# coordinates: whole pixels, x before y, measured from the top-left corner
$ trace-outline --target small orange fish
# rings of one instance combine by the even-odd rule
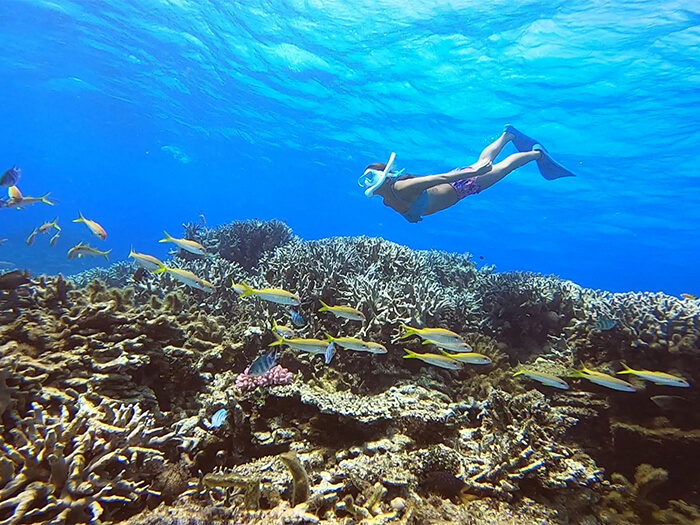
[[[102,240],[106,240],[107,234],[104,228],[98,223],[92,220],[85,218],[80,211],[79,213],[79,217],[72,222],[79,223],[84,223],[89,229],[93,234]]]

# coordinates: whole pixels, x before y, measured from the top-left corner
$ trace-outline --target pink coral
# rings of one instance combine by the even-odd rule
[[[254,376],[248,375],[250,367],[246,368],[245,371],[236,378],[236,387],[245,392],[253,390],[259,386],[266,387],[291,384],[293,379],[293,374],[287,369],[280,365],[276,365],[265,374],[258,376]]]

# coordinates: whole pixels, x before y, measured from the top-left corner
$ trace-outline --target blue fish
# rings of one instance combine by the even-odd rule
[[[269,352],[271,353],[264,354],[256,358],[251,365],[248,372],[248,376],[261,376],[265,374],[271,370],[277,363],[278,355],[276,352]]]
[[[594,328],[599,331],[605,331],[610,330],[617,325],[617,321],[613,319],[607,318],[601,318],[594,323]]]
[[[295,310],[293,309],[289,309],[290,314],[292,322],[296,327],[303,327],[306,323],[305,319]]]
[[[8,187],[15,186],[19,180],[21,176],[21,170],[18,166],[14,166],[3,173],[0,177],[0,186],[4,187]]]
[[[218,428],[222,426],[225,422],[227,417],[227,410],[222,408],[215,413],[211,418],[211,422],[210,427],[213,428]]]
[[[334,341],[331,341],[326,350],[324,356],[325,354],[325,363],[326,365],[330,364],[332,359],[336,352],[336,347]]]

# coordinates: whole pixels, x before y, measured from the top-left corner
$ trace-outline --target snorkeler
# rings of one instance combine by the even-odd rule
[[[575,175],[554,160],[539,142],[522,133],[510,125],[506,125],[503,133],[498,139],[483,150],[477,162],[470,166],[441,174],[421,176],[403,175],[403,170],[394,171],[395,152],[391,154],[388,163],[375,163],[368,166],[358,184],[365,189],[365,194],[369,199],[376,194],[382,197],[384,205],[394,209],[412,223],[420,222],[423,216],[430,215],[451,207],[465,197],[479,193],[497,183],[514,170],[532,161],[536,161],[540,172],[545,179],[551,180]],[[512,141],[519,152],[510,156],[494,165],[493,162],[506,144]]]

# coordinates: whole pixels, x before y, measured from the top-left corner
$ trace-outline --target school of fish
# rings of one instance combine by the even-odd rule
[[[416,359],[447,370],[460,370],[466,365],[487,366],[493,363],[488,356],[473,351],[460,335],[445,328],[413,327],[402,324],[398,341],[418,335],[423,345],[434,346],[438,351],[420,353],[404,348],[404,359]],[[323,356],[326,365],[330,364],[338,348],[350,351],[385,355],[388,351],[384,345],[350,336],[336,336],[326,333],[324,339],[297,337],[295,330],[273,321],[272,329],[276,339],[270,346],[286,346],[296,351]],[[595,384],[612,390],[631,393],[640,390],[634,384],[606,373],[584,367],[559,376],[535,369],[520,366],[512,377],[524,377],[554,389],[569,390],[569,385],[562,377],[583,379]],[[299,311],[302,301],[298,294],[279,288],[256,289],[244,283],[233,283],[231,289],[242,299],[254,297],[287,307],[293,325],[298,329],[307,323]],[[136,252],[132,248],[128,256],[139,266],[156,275],[165,274],[189,287],[208,293],[216,292],[216,286],[188,270],[168,266],[154,256]],[[0,200],[0,207],[22,210],[39,202],[53,207],[56,202],[49,199],[49,193],[36,197],[25,196],[17,186],[23,171],[15,166],[0,174],[0,187],[7,187],[8,198]],[[687,388],[691,385],[686,379],[666,372],[632,368],[621,362],[623,368],[615,375],[630,375],[640,380],[667,387]],[[319,313],[326,313],[347,321],[365,323],[366,317],[362,311],[346,305],[330,305],[320,300]],[[55,232],[50,238],[49,245],[55,247],[62,231],[57,218],[39,225],[28,236],[26,244],[31,247],[39,235]],[[194,240],[173,237],[166,232],[159,243],[172,243],[179,249],[204,257],[208,255],[206,248]],[[66,258],[103,257],[107,260],[111,249],[102,251],[85,242],[80,242],[68,250]],[[108,239],[106,229],[96,220],[87,218],[79,211],[74,223],[84,224],[92,235],[101,241]],[[250,366],[251,374],[264,374],[277,363],[278,353],[270,353],[259,356]],[[602,316],[591,325],[596,331],[603,332],[615,329],[619,321]],[[226,415],[220,411],[211,426],[219,426]],[[697,301],[698,297],[688,294],[680,294],[684,300]],[[660,400],[674,396],[654,396]],[[2,238],[0,246],[7,240]]]

